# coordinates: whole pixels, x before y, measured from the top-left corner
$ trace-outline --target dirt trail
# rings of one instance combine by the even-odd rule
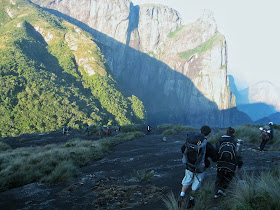
[[[172,191],[177,195],[180,191],[181,185],[181,181],[184,175],[184,167],[181,162],[180,146],[185,142],[186,132],[181,132],[176,135],[166,136],[164,139],[160,132],[152,132],[151,134],[116,146],[112,150],[106,157],[87,166],[81,169],[81,175],[71,182],[57,185],[47,185],[39,183],[34,183],[13,189],[0,193],[0,209],[118,209],[122,208],[145,209],[164,209],[163,203],[160,197]],[[249,172],[258,170],[267,170],[280,164],[280,152],[260,152],[252,149],[255,145],[245,143],[243,149],[244,170]],[[21,145],[19,140],[17,146],[30,145],[34,143],[38,145],[46,140],[46,136],[38,139],[38,134],[37,139],[24,141]],[[216,168],[215,164],[211,164],[211,166],[206,172],[206,178],[215,181]],[[59,137],[53,136],[52,143],[66,141],[68,137]],[[99,137],[92,137],[93,141]],[[86,135],[80,134],[86,138]]]

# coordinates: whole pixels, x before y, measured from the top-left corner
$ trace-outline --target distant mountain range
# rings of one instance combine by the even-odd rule
[[[234,82],[234,78],[230,75],[230,87],[236,97],[236,101],[237,107],[240,111],[247,113],[251,118],[254,121],[262,120],[264,118],[272,115],[280,110],[280,87],[270,82],[266,81],[262,81],[252,85],[251,86],[240,91],[238,91],[236,87]],[[280,119],[276,119],[278,122]]]
[[[268,124],[269,122],[273,122],[275,124],[280,125],[280,112],[276,112],[278,113],[275,113],[261,119],[255,121],[254,123],[257,124]]]

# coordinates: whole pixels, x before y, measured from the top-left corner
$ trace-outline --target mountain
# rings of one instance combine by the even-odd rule
[[[258,124],[268,124],[269,122],[273,122],[274,124],[278,124],[279,126],[280,122],[280,112],[279,112],[272,114],[268,116],[258,120],[253,123]]]
[[[0,122],[0,136],[13,136],[25,133],[40,132],[57,130],[66,125],[76,128],[80,128],[86,124],[95,125],[140,123],[145,121],[146,113],[142,102],[134,95],[126,96],[122,93],[110,70],[109,65],[97,44],[93,36],[74,25],[51,14],[26,0],[2,0],[0,4],[0,78]]]
[[[247,98],[249,103],[263,103],[274,106],[275,110],[280,111],[280,87],[268,81],[262,81],[257,83],[256,83],[245,89],[240,91],[240,94]],[[245,102],[241,101],[240,103],[242,104]]]
[[[227,45],[224,36],[218,32],[213,15],[207,12],[195,22],[188,25],[184,25],[179,13],[174,9],[159,5],[146,5],[134,6],[130,0],[91,0],[87,1],[67,0],[53,1],[31,0],[35,3],[54,14],[65,19],[91,33],[95,38],[110,67],[113,75],[120,86],[122,91],[129,95],[135,95],[142,101],[147,111],[148,122],[152,124],[169,123],[181,123],[195,126],[208,125],[220,127],[252,122],[246,114],[237,110],[236,106],[235,97],[230,91],[227,73]]]
[[[251,118],[251,119],[255,121],[268,116],[280,110],[280,87],[279,87],[272,83],[267,81],[262,81],[257,83],[256,83],[247,88],[240,91],[236,91],[234,94],[236,95],[236,101],[238,109],[248,114]]]

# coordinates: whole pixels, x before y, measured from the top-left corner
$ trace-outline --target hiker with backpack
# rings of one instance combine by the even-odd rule
[[[217,158],[218,156],[217,165],[217,175],[215,185],[215,192],[214,198],[218,198],[222,196],[226,196],[225,190],[226,190],[229,185],[235,174],[236,166],[238,166],[239,171],[240,171],[243,164],[241,153],[241,145],[240,147],[241,142],[237,142],[234,137],[235,129],[229,126],[226,132],[226,135],[223,135],[218,141],[216,145],[217,151]],[[241,141],[243,140],[239,140],[237,141]]]
[[[262,141],[259,147],[257,148],[261,151],[263,151],[265,146],[268,141],[273,139],[274,135],[274,130],[272,126],[273,126],[273,122],[269,122],[268,125],[263,126],[265,127],[260,127],[261,133],[260,137],[262,140]]]
[[[182,188],[181,193],[179,197],[178,204],[179,207],[182,207],[185,199],[186,192],[191,185],[191,191],[189,199],[187,208],[190,208],[195,205],[195,195],[201,184],[204,178],[206,167],[210,167],[210,161],[206,160],[209,156],[214,162],[216,159],[216,150],[211,144],[207,142],[207,138],[211,132],[211,128],[206,125],[201,127],[200,134],[191,132],[193,133],[188,134],[185,144],[181,148],[182,154],[183,152],[183,157],[182,161],[186,164],[185,175],[182,181]]]

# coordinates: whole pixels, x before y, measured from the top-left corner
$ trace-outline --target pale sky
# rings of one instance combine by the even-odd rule
[[[228,45],[228,73],[234,76],[238,89],[242,89],[250,85],[263,80],[270,81],[279,86],[280,82],[280,11],[280,0],[132,0],[133,4],[152,3],[166,5],[175,9],[179,12],[185,24],[192,22],[200,17],[205,9],[213,11],[219,31],[224,34]]]

